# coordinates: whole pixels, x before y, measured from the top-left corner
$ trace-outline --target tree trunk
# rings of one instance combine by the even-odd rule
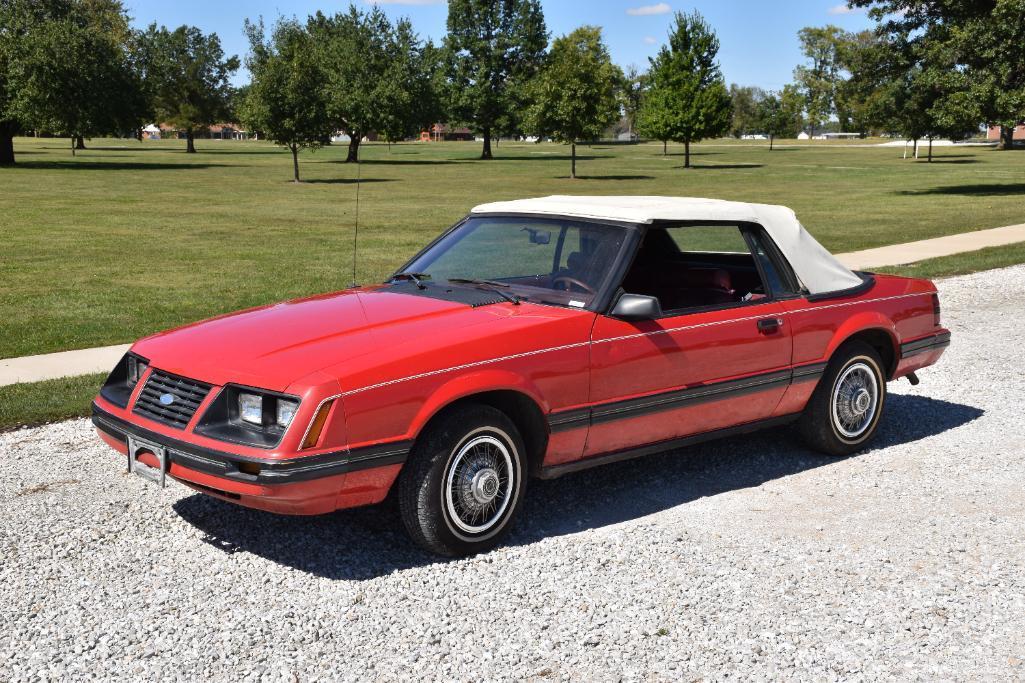
[[[194,142],[194,130],[190,128],[186,130],[186,134],[187,146],[186,153],[196,153],[196,150]]]
[[[684,143],[685,147],[685,161],[684,168],[691,168],[690,159],[690,141],[686,139]]]
[[[14,129],[14,125],[6,122],[0,122],[0,166],[15,164],[15,156],[13,143]]]
[[[997,147],[998,150],[1010,150],[1014,149],[1014,141],[1013,137],[1015,128],[1014,126],[1001,126],[1000,133],[1000,141]]]
[[[350,130],[348,134],[350,138],[348,148],[346,163],[358,163],[359,159],[359,149],[361,141],[361,135],[358,131]]]
[[[576,145],[574,141],[571,145],[571,179],[576,179]]]
[[[85,150],[86,148],[83,136],[78,135],[74,137],[75,150]]]
[[[667,140],[663,140],[663,156],[666,157],[667,155]]]
[[[483,132],[484,136],[482,154],[480,158],[482,160],[491,160],[493,157],[491,146],[491,128],[485,128]]]
[[[298,149],[297,145],[293,145],[290,147],[292,154],[293,161],[294,181],[296,183],[300,183],[299,167],[298,156]]]
[[[774,136],[770,134],[769,137],[769,148],[771,152],[773,149],[773,144]]]
[[[931,163],[933,157],[932,153],[933,149],[933,138],[931,137],[929,138],[928,155],[928,162]]]
[[[913,156],[917,161],[918,157],[918,138],[914,138],[913,141]]]
[[[75,157],[76,155],[76,151],[75,136],[72,136],[70,140],[71,144],[71,148],[72,156]]]

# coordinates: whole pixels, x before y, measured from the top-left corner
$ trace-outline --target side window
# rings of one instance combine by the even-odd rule
[[[731,306],[766,299],[770,291],[764,282],[742,226],[738,224],[698,225],[654,226],[647,231],[637,256],[623,283],[624,290],[631,293],[644,294],[658,298],[662,308],[669,316],[692,310]]]
[[[750,234],[755,248],[755,256],[761,268],[773,296],[778,297],[792,296],[800,293],[800,288],[794,275],[773,242],[761,228],[752,229]]]
[[[724,225],[713,225],[711,226],[688,226],[669,228],[666,231],[680,252],[700,252],[746,254],[750,253],[748,246],[738,226]]]

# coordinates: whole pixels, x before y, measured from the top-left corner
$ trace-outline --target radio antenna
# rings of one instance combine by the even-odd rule
[[[355,200],[355,213],[353,243],[352,272],[352,288],[358,287],[357,278],[357,256],[359,217],[359,203],[361,179],[361,164],[360,160],[361,146],[358,143],[356,153],[356,162],[357,170]]]

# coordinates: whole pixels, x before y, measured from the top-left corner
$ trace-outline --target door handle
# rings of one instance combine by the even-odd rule
[[[758,320],[757,325],[759,332],[766,333],[776,332],[783,324],[783,320],[779,318],[768,318],[764,319]]]

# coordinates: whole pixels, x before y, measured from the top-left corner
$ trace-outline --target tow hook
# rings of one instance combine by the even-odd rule
[[[920,381],[916,374],[913,371],[906,376],[908,380],[912,386],[917,386]]]

